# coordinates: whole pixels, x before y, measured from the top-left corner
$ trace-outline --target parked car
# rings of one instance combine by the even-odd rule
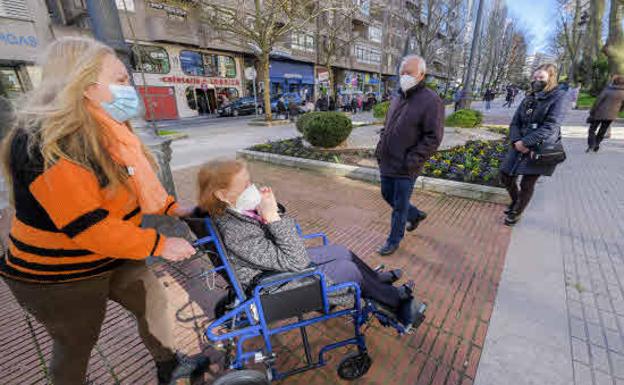
[[[217,111],[220,116],[234,116],[254,114],[255,112],[255,106],[253,97],[241,97],[230,103],[224,106],[220,107]],[[258,99],[258,113],[262,114],[264,110],[262,102]]]
[[[302,98],[301,97],[298,93],[294,92],[290,93],[285,93],[272,96],[271,101],[271,110],[276,113],[277,108],[277,104],[278,100],[282,97],[284,98],[284,103],[286,107],[287,111],[290,101],[292,100],[299,106],[301,106],[302,102]]]

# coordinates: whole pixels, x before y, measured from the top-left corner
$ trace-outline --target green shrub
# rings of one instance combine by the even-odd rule
[[[373,107],[373,114],[374,118],[380,119],[384,119],[386,116],[390,103],[389,101],[384,101],[386,102],[379,103],[374,106]]]
[[[445,122],[446,126],[453,127],[461,127],[470,128],[474,127],[478,125],[482,122],[483,115],[480,111],[468,109],[462,109],[448,116]]]
[[[303,134],[304,133],[303,128],[307,121],[313,113],[309,112],[303,114],[298,116],[296,123],[296,128],[299,132]]]
[[[310,112],[302,125],[303,135],[306,140],[313,146],[327,148],[332,148],[337,146],[348,138],[352,130],[352,121],[348,117],[341,113],[337,112]]]
[[[577,100],[577,104],[576,105],[578,109],[587,109],[591,108],[596,98],[587,92],[580,92]]]

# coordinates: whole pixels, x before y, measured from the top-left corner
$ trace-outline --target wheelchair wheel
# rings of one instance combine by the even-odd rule
[[[229,373],[217,379],[212,385],[269,385],[270,383],[264,374],[258,371],[252,370],[237,370]]]
[[[338,366],[337,373],[339,377],[345,380],[354,380],[366,375],[372,364],[372,360],[366,352],[362,353],[358,352],[352,352],[345,355],[340,362]]]

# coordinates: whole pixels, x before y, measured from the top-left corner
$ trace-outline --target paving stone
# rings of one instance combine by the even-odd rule
[[[608,349],[616,352],[624,355],[624,346],[622,337],[619,332],[608,329],[605,330],[608,348]]]
[[[595,383],[597,385],[613,385],[614,383],[614,379],[610,374],[599,371],[595,371],[594,373]]]
[[[603,324],[605,327],[609,329],[614,331],[618,331],[617,317],[616,314],[610,312],[600,311],[600,317],[602,318]]]
[[[616,354],[617,353],[613,353],[609,355],[613,366],[613,372],[615,376],[619,378],[624,380],[624,355]]]
[[[589,323],[587,325],[587,329],[589,334],[589,338],[592,344],[597,345],[601,347],[606,347],[606,343],[603,329],[598,325],[597,325]]]
[[[586,330],[586,326],[587,324],[581,319],[575,317],[571,317],[570,322],[571,336],[577,338],[581,340],[586,340],[588,339]]]
[[[579,362],[574,362],[573,366],[574,372],[574,381],[575,385],[593,385],[592,373],[590,367],[583,364]]]
[[[601,370],[605,372],[609,372],[609,362],[607,350],[601,347],[594,345],[590,345],[590,349],[591,365],[594,369]]]
[[[579,318],[584,318],[583,307],[581,302],[569,299],[568,298],[567,305],[568,303],[568,308],[570,315]]]
[[[582,363],[586,365],[590,365],[589,350],[589,345],[585,341],[575,338],[571,338],[572,345],[572,349],[573,359]]]
[[[494,303],[511,231],[500,222],[501,205],[420,193],[414,195],[413,202],[430,214],[414,233],[408,235],[391,261],[376,254],[375,250],[384,241],[389,229],[390,209],[381,198],[378,186],[341,178],[330,178],[319,174],[255,163],[249,163],[255,181],[272,186],[279,199],[307,232],[324,231],[331,241],[350,247],[373,267],[383,263],[392,267],[402,267],[406,278],[417,279],[416,294],[430,303],[430,314],[424,325],[413,334],[398,338],[395,333],[372,322],[366,333],[368,348],[375,364],[361,383],[392,385],[423,383],[441,385],[472,384],[492,312],[484,311]],[[211,316],[214,304],[223,292],[219,290],[207,291],[203,280],[189,280],[189,276],[209,266],[203,259],[171,265],[159,263],[152,265],[158,277],[165,283],[174,307],[178,310],[177,341],[182,352],[192,354],[209,347],[202,343],[203,327]],[[121,377],[121,384],[144,385],[153,384],[155,376],[154,365],[140,339],[133,319],[117,305],[110,305],[100,340],[106,361]],[[46,384],[40,372],[36,370],[37,356],[31,341],[22,341],[25,350],[15,359],[27,363],[19,378],[4,376],[0,381],[1,385]],[[310,329],[310,342],[316,347],[352,336],[353,330],[343,319]],[[290,385],[333,385],[339,382],[335,369],[340,354],[333,354],[328,367],[291,378],[284,383]],[[193,201],[197,168],[179,170],[174,173],[178,194],[182,201]],[[298,352],[300,339],[297,332],[281,338],[276,347],[281,353],[278,358],[280,363],[296,364],[299,358],[289,351]],[[109,372],[101,356],[95,354],[90,365],[91,379],[98,385],[111,385]],[[17,306],[0,279],[0,310]],[[24,322],[22,317],[3,325],[0,311],[0,336],[16,329],[15,322]],[[423,351],[416,347],[421,339],[430,342],[431,350]],[[46,355],[49,360],[49,341],[42,331]],[[454,368],[454,360],[463,361]]]

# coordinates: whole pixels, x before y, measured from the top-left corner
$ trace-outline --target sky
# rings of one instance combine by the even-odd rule
[[[551,34],[556,26],[557,3],[556,0],[504,0],[512,16],[517,17],[529,34],[529,51],[531,54],[537,51],[543,52],[547,50]]]

